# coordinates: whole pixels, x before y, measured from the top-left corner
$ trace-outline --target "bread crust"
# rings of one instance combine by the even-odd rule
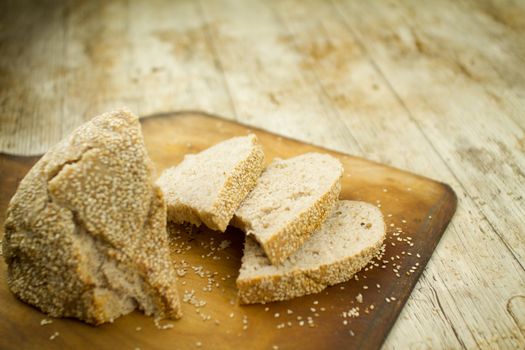
[[[297,297],[320,292],[329,286],[348,281],[356,273],[366,266],[379,252],[382,246],[382,241],[364,250],[355,256],[344,259],[333,264],[325,264],[314,270],[295,270],[284,275],[267,276],[244,280],[237,280],[236,284],[239,291],[239,300],[241,304],[265,303],[267,302],[287,300]]]
[[[8,266],[7,281],[10,290],[20,299],[55,317],[72,317],[94,324],[109,322],[138,308],[147,314],[161,317],[178,318],[181,314],[176,284],[176,275],[170,259],[166,226],[165,202],[162,194],[152,181],[153,168],[144,146],[138,118],[126,110],[119,110],[96,117],[76,130],[68,137],[52,148],[33,167],[21,182],[8,207],[3,244],[3,255]]]

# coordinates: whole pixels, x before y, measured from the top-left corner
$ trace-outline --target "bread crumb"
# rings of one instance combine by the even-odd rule
[[[223,240],[220,244],[218,248],[216,249],[219,250],[223,250],[227,248],[231,245],[231,241],[227,240]]]
[[[198,347],[201,347],[202,346],[202,342],[198,341],[197,341],[195,345]]]
[[[142,328],[139,326],[134,329],[137,331],[141,331]]]

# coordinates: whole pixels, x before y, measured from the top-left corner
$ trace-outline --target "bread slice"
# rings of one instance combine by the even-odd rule
[[[264,153],[255,135],[251,134],[243,137],[235,137],[217,144],[197,154],[189,155],[178,165],[163,172],[157,183],[165,194],[168,211],[168,220],[177,223],[187,222],[199,226],[202,222],[209,228],[224,232],[235,211],[243,199],[254,187],[259,176],[263,169]]]
[[[335,158],[325,154],[309,153],[285,160],[275,159],[262,174],[255,188],[246,198],[236,212],[232,224],[256,239],[262,247],[272,264],[282,263],[285,259],[298,249],[311,234],[325,219],[335,204],[340,192],[343,168],[340,162]]]
[[[94,324],[109,322],[138,308],[147,314],[162,318],[177,318],[181,315],[176,283],[176,274],[171,262],[166,229],[166,209],[162,194],[152,179],[153,168],[146,151],[138,118],[124,109],[96,117],[76,130],[68,137],[48,151],[33,167],[21,182],[8,207],[3,244],[3,255],[8,266],[7,281],[10,290],[20,299],[55,317],[72,317]]]
[[[338,203],[327,220],[306,242],[298,251],[279,266],[272,265],[259,245],[249,235],[246,239],[240,274],[236,282],[239,292],[240,302],[245,304],[252,303],[262,303],[280,300],[285,300],[304,295],[318,292],[329,286],[349,280],[354,274],[360,270],[375,256],[380,252],[385,236],[385,226],[381,212],[377,207],[363,202],[349,201],[338,201]]]

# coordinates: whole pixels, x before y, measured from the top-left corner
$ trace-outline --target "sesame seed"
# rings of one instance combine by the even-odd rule
[[[358,303],[362,303],[363,301],[363,297],[361,293],[360,293],[356,296],[356,300]]]
[[[49,319],[44,319],[46,318],[42,319],[40,322],[40,325],[43,326],[48,325],[53,323],[53,320]]]

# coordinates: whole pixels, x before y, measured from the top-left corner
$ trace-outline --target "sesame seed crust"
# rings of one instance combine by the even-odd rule
[[[74,317],[93,324],[109,322],[138,308],[150,316],[180,318],[180,309],[176,285],[176,275],[170,259],[166,229],[165,203],[161,192],[152,182],[153,167],[145,148],[138,117],[123,109],[101,115],[81,126],[65,139],[50,149],[33,167],[21,182],[8,207],[3,244],[4,258],[8,266],[7,282],[10,289],[17,297],[54,317]]]
[[[269,259],[261,257],[261,248],[253,241],[247,241],[240,274],[236,281],[239,292],[239,299],[241,304],[247,304],[286,300],[305,295],[320,292],[328,286],[350,280],[354,274],[363,268],[376,256],[380,253],[386,234],[383,217],[378,209],[367,203],[347,201],[341,201],[322,227],[312,235],[311,239],[294,255],[287,259],[283,265],[279,266],[271,265]],[[314,248],[321,252],[334,248],[324,243],[333,240],[339,245],[344,243],[340,240],[347,234],[356,238],[349,238],[349,242],[355,239],[362,242],[356,250],[346,255],[343,251],[338,258],[330,258],[334,252],[314,257],[309,252]],[[369,212],[369,220],[377,224],[371,229],[360,227],[358,222],[348,222],[349,217],[357,218],[364,215]],[[341,213],[349,212],[351,216],[335,217]],[[363,234],[368,234],[368,238],[358,238]]]

